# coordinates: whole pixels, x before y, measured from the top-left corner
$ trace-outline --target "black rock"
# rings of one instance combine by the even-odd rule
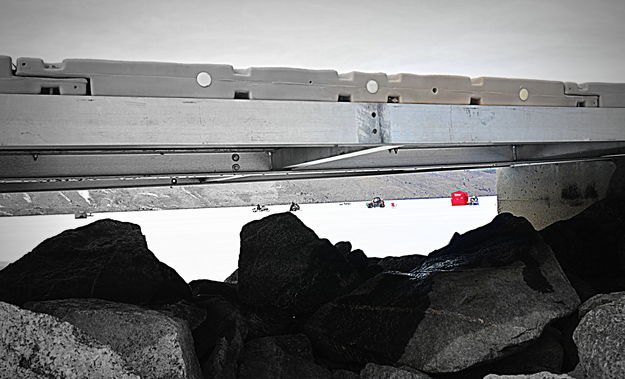
[[[99,299],[64,299],[47,301],[26,303],[24,307],[35,312],[46,313],[75,326],[102,344],[109,346],[123,358],[128,367],[145,378],[196,379],[201,378],[200,368],[194,352],[194,343],[187,323],[167,316],[160,312],[135,305],[107,301]],[[97,371],[86,377],[101,377]],[[65,361],[72,361],[77,357],[65,356]],[[67,373],[58,377],[68,377]],[[101,355],[99,359],[106,358]]]
[[[237,284],[238,282],[238,269],[236,269],[233,273],[224,280],[225,283]]]
[[[230,283],[201,279],[199,280],[194,280],[189,283],[193,296],[219,296],[232,302],[238,302],[237,285]]]
[[[340,251],[343,256],[347,258],[349,254],[352,250],[352,244],[348,241],[341,241],[333,245]]]
[[[359,374],[348,370],[341,369],[337,369],[332,371],[332,379],[360,379],[360,378]]]
[[[158,304],[149,308],[160,312],[174,319],[177,319],[186,322],[190,330],[197,328],[206,318],[206,311],[187,300],[182,300],[178,302],[170,304]]]
[[[238,360],[243,347],[244,341],[247,336],[247,322],[241,313],[238,305],[219,296],[199,295],[194,297],[194,304],[206,311],[206,320],[193,330],[193,336],[196,354],[205,378],[236,378],[238,366]]]
[[[159,261],[149,249],[138,225],[106,219],[94,222],[86,226],[66,231],[41,243],[32,251],[0,271],[0,300],[20,305],[28,301],[50,300],[69,298],[98,298],[112,301],[136,304],[145,304],[161,302],[175,302],[182,299],[190,299],[191,295],[188,285],[173,269]]]
[[[578,320],[581,320],[587,313],[596,308],[604,304],[611,303],[620,299],[625,298],[625,292],[621,291],[622,292],[615,292],[606,294],[602,294],[596,295],[582,303],[578,309]]]
[[[406,365],[427,373],[446,373],[455,372],[508,355],[510,348],[527,343],[539,337],[546,325],[553,320],[571,314],[579,303],[579,299],[567,280],[549,248],[527,220],[502,213],[489,224],[454,239],[451,244],[430,254],[419,268],[410,273],[384,272],[371,279],[352,292],[325,305],[316,312],[305,329],[318,350],[338,361]]]
[[[241,302],[254,310],[279,315],[296,316],[313,312],[321,305],[354,288],[359,279],[358,272],[337,249],[327,239],[319,239],[316,234],[291,213],[282,213],[269,216],[260,220],[251,222],[244,226],[241,232],[241,245],[239,258],[238,291]]]
[[[239,379],[289,379],[293,378],[304,379],[329,379],[333,376],[330,371],[314,363],[310,342],[305,335],[298,334],[296,335],[286,335],[254,339],[246,343],[239,368]]]
[[[348,255],[348,262],[355,268],[361,270],[361,269],[365,269],[368,265],[369,263],[367,257],[363,251],[359,249],[355,249],[357,250],[351,251]]]
[[[547,326],[541,336],[537,339],[528,343],[513,347],[506,351],[507,356],[489,363],[471,367],[471,368],[455,373],[443,375],[437,375],[437,378],[444,379],[481,379],[488,374],[511,375],[529,374],[542,371],[555,372],[562,372],[564,357],[563,347],[560,343],[560,333],[557,329]]]
[[[567,276],[583,301],[599,293],[607,293],[625,290],[625,206],[619,197],[610,197],[595,203],[571,219],[557,222],[547,227],[540,232],[546,243],[550,245]]]
[[[383,258],[376,263],[382,267],[384,271],[392,271],[403,272],[408,273],[415,269],[419,267],[427,257],[427,256],[416,254],[412,254],[414,255],[409,255],[397,257],[387,257]]]
[[[430,376],[417,370],[406,367],[398,367],[379,365],[372,363],[368,363],[360,373],[360,379],[427,379],[431,378]]]
[[[625,330],[623,326],[625,321],[625,293],[620,293],[601,299],[591,299],[592,304],[586,304],[581,307],[587,311],[582,318],[573,336],[575,342],[578,348],[580,361],[578,369],[588,378],[625,378],[625,355],[622,342],[625,341]]]
[[[579,323],[578,315],[575,312],[570,315],[555,321],[550,325],[552,327],[560,332],[558,340],[563,349],[563,362],[561,372],[569,372],[575,369],[579,362],[578,351],[573,339],[573,333]]]

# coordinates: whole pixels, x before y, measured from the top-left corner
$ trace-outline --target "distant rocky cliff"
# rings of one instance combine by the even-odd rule
[[[199,186],[90,190],[0,194],[0,216],[50,214],[65,214],[80,211],[97,212],[219,207],[246,206],[254,204],[282,204],[294,201],[301,203],[317,203],[365,200],[377,196],[390,199],[427,198],[445,197],[455,190],[461,188],[479,196],[496,195],[496,174],[494,169],[484,171],[455,171],[372,177],[325,179],[272,182],[217,184]]]

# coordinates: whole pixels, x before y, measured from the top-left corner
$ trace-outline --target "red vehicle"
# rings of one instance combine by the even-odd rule
[[[451,194],[451,205],[454,206],[462,206],[467,205],[468,201],[468,193],[464,191],[459,190],[452,193]]]
[[[384,208],[385,206],[384,200],[383,200],[379,197],[375,197],[372,201],[367,203],[367,207],[369,208],[373,208],[377,207]]]

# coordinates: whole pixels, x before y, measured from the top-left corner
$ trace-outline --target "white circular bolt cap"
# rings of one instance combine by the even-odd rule
[[[379,87],[378,83],[374,80],[369,80],[366,84],[366,88],[369,93],[373,94],[377,92],[379,88]]]
[[[212,81],[211,75],[206,72],[201,72],[197,75],[196,79],[197,83],[202,87],[207,87],[211,85]]]
[[[519,92],[519,97],[521,101],[526,101],[529,97],[529,91],[525,88],[521,88]]]

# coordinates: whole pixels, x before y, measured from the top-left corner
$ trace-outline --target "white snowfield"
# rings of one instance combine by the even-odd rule
[[[99,219],[109,218],[139,224],[146,238],[149,248],[159,259],[173,268],[187,281],[198,279],[223,280],[237,268],[239,248],[239,232],[246,223],[272,214],[289,211],[289,204],[270,206],[268,211],[252,212],[252,206],[246,207],[102,213],[86,219],[75,219],[73,215],[24,216],[0,217],[0,239],[2,243],[0,261],[14,261],[33,249],[40,242],[65,230],[82,226]],[[368,257],[398,256],[412,254],[427,254],[446,245],[455,232],[463,233],[490,222],[497,213],[497,197],[481,197],[479,206],[451,206],[450,198],[434,199],[392,200],[385,199],[386,208],[366,208],[366,202],[312,204],[300,204],[301,210],[294,213],[321,238],[327,238],[333,243],[350,240],[354,249],[362,249]]]

